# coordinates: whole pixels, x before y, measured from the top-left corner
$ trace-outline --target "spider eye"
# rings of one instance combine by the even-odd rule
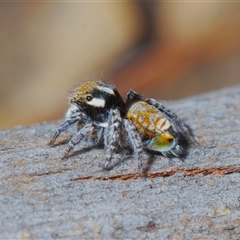
[[[90,95],[88,95],[87,97],[86,95],[86,100],[89,101],[90,101],[94,98]]]

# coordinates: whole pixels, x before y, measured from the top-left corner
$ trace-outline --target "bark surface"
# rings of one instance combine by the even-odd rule
[[[174,102],[163,102],[190,125],[199,143],[199,147],[190,147],[188,156],[183,160],[176,158],[171,159],[155,155],[145,179],[140,177],[137,170],[137,164],[130,155],[123,153],[116,154],[121,160],[115,160],[115,167],[109,171],[103,171],[101,166],[105,160],[105,153],[102,148],[84,149],[79,144],[74,150],[74,154],[65,160],[61,159],[66,148],[66,142],[74,131],[74,128],[60,136],[56,147],[49,147],[47,143],[61,122],[42,123],[29,126],[22,126],[0,132],[0,239],[68,239],[93,238],[118,239],[129,238],[141,239],[145,238],[168,239],[239,239],[240,233],[240,105],[240,85]],[[146,153],[144,161],[148,162],[149,158]]]

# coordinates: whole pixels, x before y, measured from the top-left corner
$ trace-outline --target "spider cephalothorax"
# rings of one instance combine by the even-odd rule
[[[91,81],[81,85],[76,88],[72,93],[70,97],[70,103],[79,108],[92,122],[96,122],[100,123],[107,122],[110,110],[116,108],[118,108],[122,116],[124,116],[126,111],[125,108],[125,104],[117,90],[112,86],[100,81]]]
[[[76,145],[84,140],[92,147],[103,144],[106,150],[106,163],[103,165],[108,169],[111,164],[111,160],[116,149],[128,146],[133,150],[134,157],[138,160],[139,169],[143,171],[142,157],[143,149],[145,148],[151,151],[159,152],[166,156],[170,154],[180,157],[184,152],[184,148],[181,144],[181,139],[189,143],[195,141],[188,128],[173,112],[166,108],[160,103],[153,99],[145,99],[133,90],[128,91],[126,102],[125,103],[114,86],[100,81],[90,81],[78,86],[72,93],[69,99],[70,103],[70,107],[66,114],[65,119],[53,136],[50,141],[50,145],[53,145],[58,136],[70,126],[77,122],[78,126],[78,131],[70,140],[64,156],[67,157]]]

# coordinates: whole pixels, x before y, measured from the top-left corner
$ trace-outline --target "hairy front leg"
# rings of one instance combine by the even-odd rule
[[[78,107],[74,105],[71,105],[71,106],[67,112],[65,118],[64,122],[62,123],[54,134],[49,142],[49,145],[53,145],[54,143],[61,133],[65,131],[72,125],[76,122],[82,122],[86,121],[86,117],[84,113],[82,113]]]
[[[87,124],[74,135],[69,142],[63,158],[67,158],[69,155],[73,150],[76,145],[83,141],[85,141],[86,144],[87,142],[87,146],[90,147],[96,146],[101,140],[102,138],[102,128],[99,129],[95,124]]]

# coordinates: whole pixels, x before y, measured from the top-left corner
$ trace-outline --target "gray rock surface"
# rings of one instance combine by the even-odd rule
[[[164,239],[240,239],[240,85],[175,102],[163,102],[173,110],[192,127],[194,133],[199,142],[199,146],[190,148],[188,156],[183,160],[176,158],[171,159],[161,156],[156,156],[145,179],[140,177],[137,171],[137,163],[126,153],[115,154],[121,159],[112,170],[106,172],[99,166],[103,163],[105,154],[102,148],[87,150],[81,150],[82,145],[76,148],[74,154],[66,160],[61,160],[66,147],[66,141],[76,129],[71,130],[59,137],[57,146],[50,148],[47,144],[60,122],[42,123],[29,126],[22,126],[0,132],[0,239],[87,239],[91,238],[120,239],[143,239],[147,238]],[[145,154],[146,163],[149,155]]]

